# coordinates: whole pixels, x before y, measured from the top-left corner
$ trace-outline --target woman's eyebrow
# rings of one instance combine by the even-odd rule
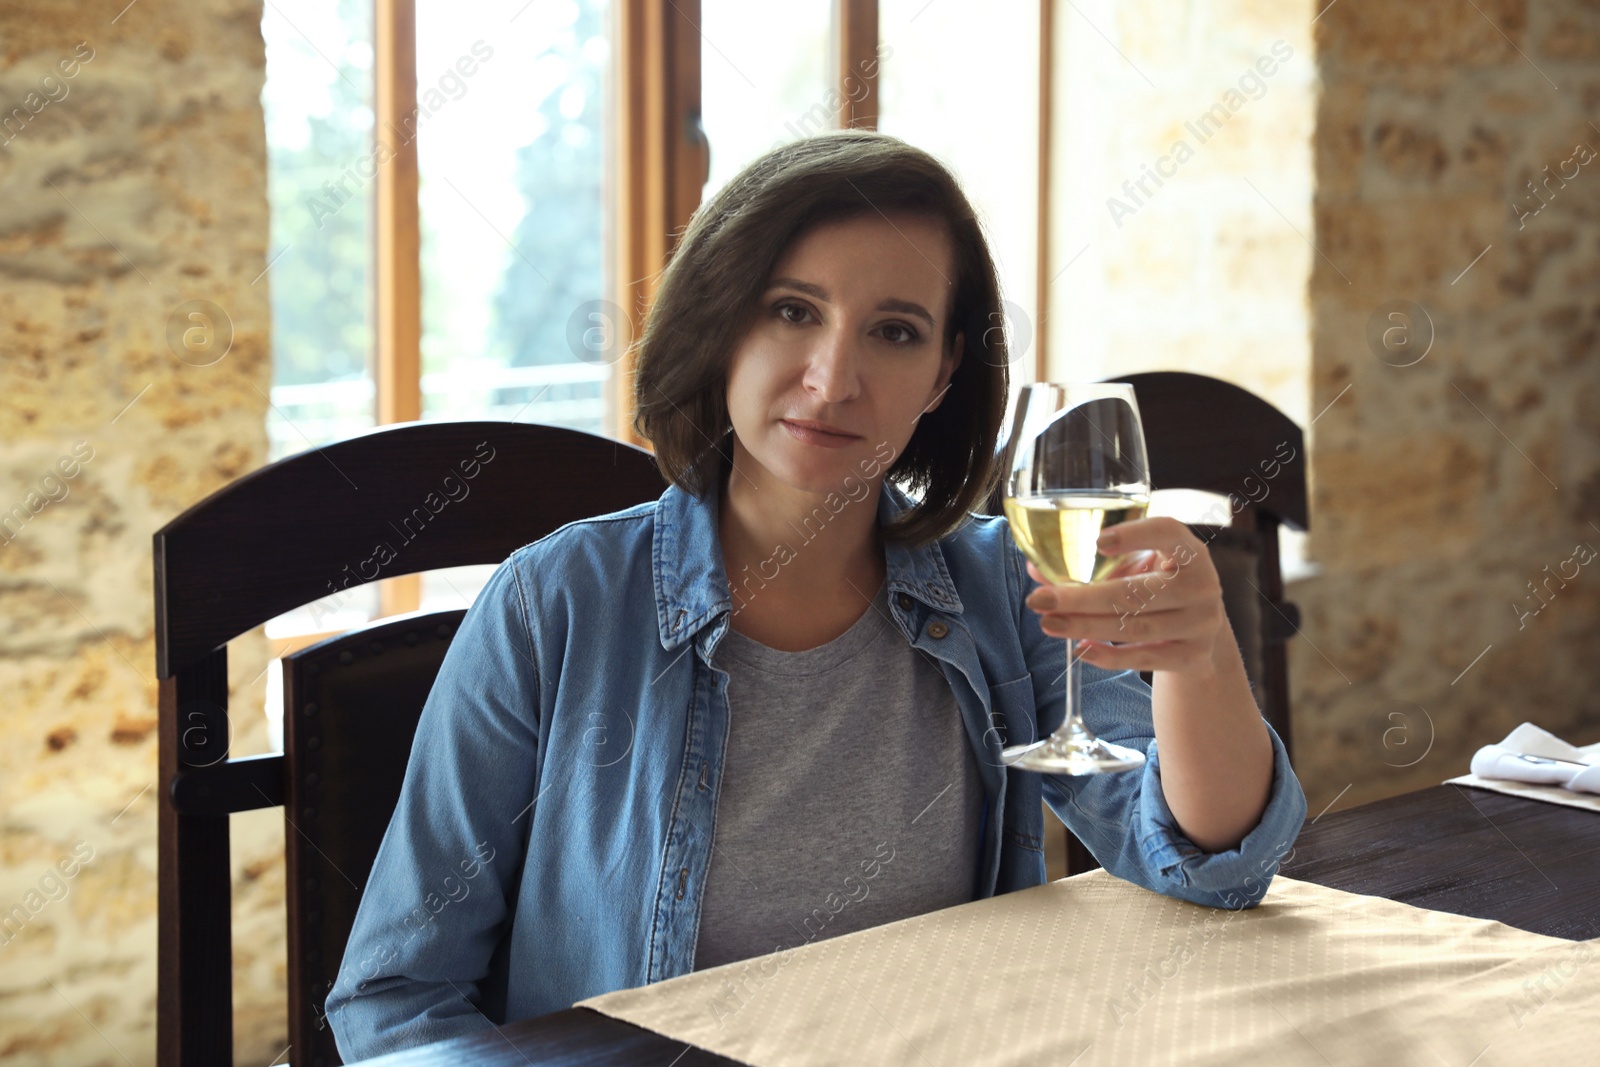
[[[937,327],[930,313],[919,304],[912,302],[895,299],[888,299],[879,304],[877,310],[884,311],[890,311],[913,315],[921,318],[926,321],[931,330]]]
[[[936,328],[936,324],[931,314],[921,305],[913,302],[891,298],[885,300],[878,305],[877,310],[903,313],[919,317],[927,323],[930,329]],[[831,302],[831,297],[823,287],[791,277],[777,277],[769,283],[768,289],[781,287],[790,288],[814,297],[826,303]]]

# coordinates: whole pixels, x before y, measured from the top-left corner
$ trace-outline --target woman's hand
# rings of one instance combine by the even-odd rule
[[[1160,787],[1183,835],[1204,852],[1234,849],[1259,822],[1271,796],[1274,754],[1268,732],[1254,698],[1223,607],[1220,579],[1206,547],[1181,521],[1168,517],[1151,517],[1106,529],[1099,542],[1103,554],[1125,555],[1108,578],[1086,584],[1040,585],[1026,602],[1042,616],[1041,627],[1050,634],[1081,639],[1082,660],[1109,670],[1152,670],[1152,723],[1161,758]],[[1030,562],[1028,571],[1042,583],[1043,577]]]
[[[1050,584],[1030,561],[1027,571],[1042,584],[1025,603],[1041,615],[1041,629],[1054,636],[1078,638],[1081,661],[1112,670],[1169,671],[1211,671],[1218,640],[1234,644],[1223,606],[1220,579],[1206,547],[1182,521],[1168,517],[1151,517],[1107,528],[1098,542],[1102,554],[1123,556],[1107,578],[1090,583]]]

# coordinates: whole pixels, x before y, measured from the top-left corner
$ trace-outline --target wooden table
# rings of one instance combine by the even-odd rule
[[[1428,909],[1493,920],[1536,933],[1581,941],[1600,936],[1600,815],[1590,811],[1470,787],[1441,785],[1320,817],[1303,829],[1281,874],[1358,894],[1379,896]]]
[[[1537,933],[1580,941],[1600,936],[1600,818],[1593,812],[1461,786],[1438,786],[1316,818],[1304,828],[1280,872],[1294,878],[1360,894],[1379,896],[1429,909],[1494,920]],[[570,1009],[504,1026],[501,1031],[459,1038],[365,1062],[376,1067],[435,1067],[464,1063],[489,1067],[566,1067],[619,1064],[647,1067],[739,1067],[737,1062],[586,1009]]]

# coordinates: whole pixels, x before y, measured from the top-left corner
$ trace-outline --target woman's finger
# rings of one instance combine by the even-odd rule
[[[1079,644],[1077,654],[1082,662],[1108,670],[1158,671],[1163,670],[1181,671],[1188,668],[1208,654],[1209,643],[1190,640],[1114,647],[1098,643]]]
[[[1157,551],[1145,549],[1118,556],[1101,580],[1106,580],[1134,575],[1156,569],[1160,563]]]
[[[1203,604],[1175,610],[1147,611],[1131,611],[1118,615],[1053,613],[1040,617],[1041,630],[1053,636],[1072,637],[1087,640],[1139,643],[1199,639],[1214,634],[1217,624],[1216,613]]]
[[[1040,614],[1097,615],[1118,618],[1154,610],[1182,610],[1213,602],[1220,606],[1221,600],[1220,584],[1214,577],[1209,580],[1199,574],[1192,579],[1153,572],[1125,578],[1117,578],[1086,584],[1041,585],[1026,598],[1026,606]]]

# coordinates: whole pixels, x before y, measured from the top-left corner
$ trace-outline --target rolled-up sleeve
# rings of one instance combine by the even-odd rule
[[[1141,791],[1138,821],[1140,851],[1153,875],[1164,884],[1185,889],[1170,894],[1214,906],[1247,907],[1258,904],[1279,864],[1287,856],[1302,827],[1307,808],[1305,795],[1289,763],[1286,749],[1278,735],[1267,725],[1273,748],[1273,779],[1269,800],[1256,826],[1232,849],[1208,853],[1199,849],[1181,832],[1160,788],[1159,754],[1154,740],[1148,745],[1144,787]]]
[[[493,1023],[480,1011],[480,986],[514,903],[534,796],[538,737],[538,684],[522,584],[510,559],[491,577],[466,615],[445,656],[418,723],[400,797],[368,877],[340,968],[324,1007],[341,1055],[349,1062],[489,1028]]]

